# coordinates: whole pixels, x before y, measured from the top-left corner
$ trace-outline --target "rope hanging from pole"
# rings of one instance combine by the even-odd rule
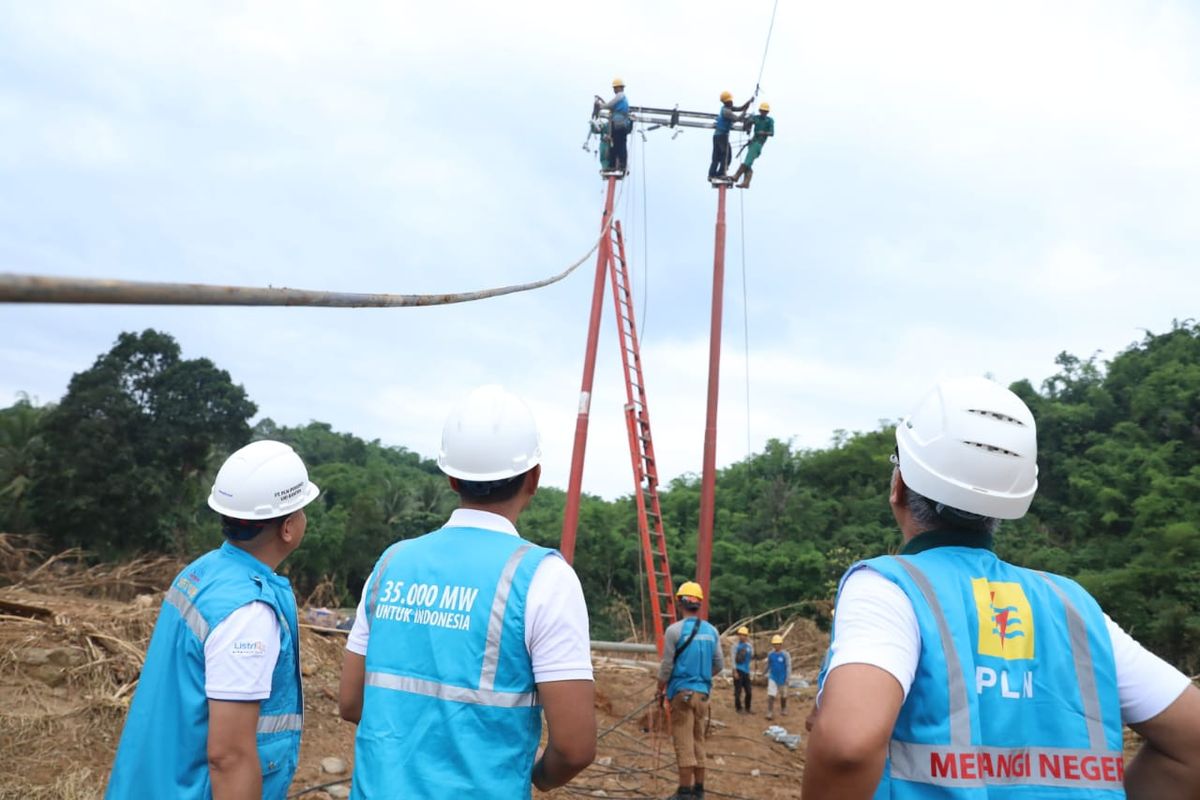
[[[775,0],[773,8],[762,59],[755,89],[754,96],[756,97],[760,94],[761,79],[765,69],[765,65],[767,57],[776,14],[778,6],[778,0]]]
[[[151,282],[43,276],[0,272],[0,302],[28,303],[239,306],[296,306],[362,308],[433,306],[469,302],[538,289],[563,280],[592,255],[609,232],[612,222],[610,218],[590,250],[558,274],[537,281],[469,292],[433,294],[352,293],[272,287],[267,288],[186,283]]]

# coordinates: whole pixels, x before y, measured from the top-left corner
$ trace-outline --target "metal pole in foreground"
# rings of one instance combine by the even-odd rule
[[[719,194],[715,235],[711,326],[707,408],[704,444],[698,538],[696,579],[705,592],[700,616],[708,618],[715,505],[715,473],[717,417],[723,299],[725,239],[726,230],[725,209],[727,183],[717,185]]]
[[[585,355],[566,504],[564,511],[560,551],[568,563],[573,563],[581,495],[581,487],[598,338],[603,301],[604,285],[607,278],[612,246],[609,226],[612,218],[616,177],[609,177],[605,207],[602,223]]]

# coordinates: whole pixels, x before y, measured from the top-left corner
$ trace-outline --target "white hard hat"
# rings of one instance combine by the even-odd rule
[[[444,425],[438,466],[447,475],[468,481],[493,481],[517,476],[531,469],[541,462],[540,438],[532,412],[522,400],[499,385],[485,385],[476,389],[450,413]]]
[[[934,501],[956,509],[998,519],[1018,519],[1026,514],[1037,488],[1036,433],[1034,417],[1023,401],[1009,390],[981,377],[942,380],[923,398],[914,412],[896,427],[899,466],[905,484],[918,493]]]
[[[263,440],[248,444],[231,455],[218,472],[208,499],[208,506],[222,515],[241,520],[263,520],[290,514],[304,507],[319,495],[319,488],[308,479],[307,469],[300,458],[291,447],[278,441]]]

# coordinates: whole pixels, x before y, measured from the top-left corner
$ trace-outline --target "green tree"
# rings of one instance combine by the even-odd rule
[[[29,493],[34,481],[35,463],[43,445],[41,426],[49,407],[35,405],[27,394],[20,394],[15,404],[0,411],[0,531],[23,532],[31,527],[28,505]]]
[[[47,414],[41,429],[45,449],[36,463],[36,478],[31,495],[33,520],[56,545],[80,545],[107,556],[138,551],[176,551],[182,548],[208,487],[203,479],[214,461],[249,441],[248,419],[257,409],[231,377],[207,359],[182,359],[178,343],[169,335],[149,329],[140,334],[122,333],[112,349],[99,357],[92,367],[73,376],[62,402]]]

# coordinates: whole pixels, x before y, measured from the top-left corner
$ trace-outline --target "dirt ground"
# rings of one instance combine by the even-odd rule
[[[101,797],[162,596],[160,592],[140,592],[140,583],[100,594],[132,595],[131,599],[109,599],[48,590],[54,576],[42,575],[43,581],[26,581],[24,586],[0,588],[0,764],[4,764],[0,800],[90,800]],[[597,716],[601,734],[597,761],[568,787],[540,796],[665,797],[673,792],[676,778],[671,742],[668,734],[641,731],[644,704],[652,698],[655,683],[649,670],[597,657]],[[734,713],[731,684],[720,677],[714,690],[707,784],[710,796],[737,798],[798,798],[804,750],[791,751],[764,736],[765,686],[756,687],[754,716]],[[345,636],[303,629],[301,643],[306,713],[300,764],[291,794],[312,800],[337,797],[347,784],[353,759],[354,727],[339,718],[335,702]],[[793,648],[797,674],[812,681],[825,642],[814,629],[803,629],[812,640]],[[786,716],[774,721],[799,731],[811,705],[811,689],[797,689]],[[321,764],[331,756],[345,762],[347,772],[330,775]],[[78,581],[79,587],[92,593],[98,582]]]
[[[93,800],[101,796],[161,600],[161,590],[177,567],[159,560],[123,565],[84,566],[80,558],[35,562],[31,553],[16,550],[0,535],[0,800]],[[596,656],[596,708],[600,735],[597,761],[568,786],[542,796],[555,799],[576,796],[623,798],[668,797],[674,790],[676,773],[669,735],[642,731],[642,718],[656,686],[650,671],[627,660]],[[792,751],[764,736],[765,686],[756,685],[753,716],[735,714],[730,681],[719,677],[714,687],[706,787],[711,797],[771,800],[799,798],[805,749]],[[304,628],[301,641],[306,713],[301,759],[290,796],[321,800],[343,796],[352,770],[354,727],[340,719],[335,703],[345,635]],[[828,640],[809,620],[797,620],[787,637],[796,676],[813,683]],[[799,733],[813,704],[813,688],[792,689],[788,716],[773,721]],[[343,761],[344,771],[329,772],[331,758]],[[1127,757],[1137,748],[1136,737],[1127,735]],[[763,641],[754,642],[761,655],[768,649]]]

